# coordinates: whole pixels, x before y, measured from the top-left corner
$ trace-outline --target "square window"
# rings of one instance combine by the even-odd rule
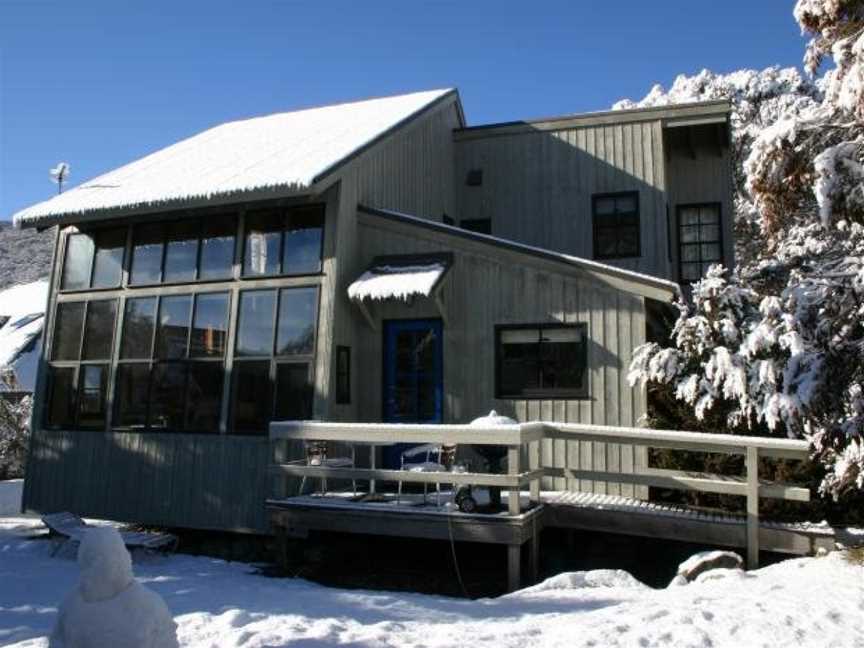
[[[641,256],[640,241],[640,230],[639,199],[638,192],[624,192],[613,194],[595,194],[592,199],[592,211],[594,258],[601,259],[611,259]]]
[[[579,398],[587,396],[587,345],[586,324],[570,325],[545,325],[518,327],[499,327],[496,332],[497,359],[496,380],[497,398]]]

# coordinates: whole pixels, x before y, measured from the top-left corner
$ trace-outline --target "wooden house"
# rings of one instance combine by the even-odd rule
[[[83,515],[177,527],[268,532],[264,502],[270,490],[268,424],[274,420],[465,422],[494,409],[519,419],[638,426],[646,395],[625,380],[632,349],[644,342],[652,303],[672,300],[681,281],[695,280],[711,262],[733,263],[728,103],[716,102],[467,127],[457,91],[440,90],[279,114],[220,125],[15,214],[19,227],[56,228],[56,244],[23,506],[36,511],[70,510]],[[543,449],[563,465],[569,461],[630,473],[645,458],[631,446],[595,444],[577,457],[555,443]],[[600,484],[589,487],[627,494],[627,485]]]

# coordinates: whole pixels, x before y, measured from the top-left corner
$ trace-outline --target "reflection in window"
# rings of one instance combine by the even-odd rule
[[[311,354],[314,349],[317,301],[317,288],[308,288],[284,289],[280,292],[279,319],[276,355],[286,355]]]
[[[323,207],[318,205],[289,208],[277,208],[247,212],[243,272],[244,276],[320,273],[323,235]]]
[[[123,333],[121,349],[121,359],[147,359],[151,358],[157,301],[157,297],[127,299],[123,323]]]
[[[134,231],[130,283],[136,285],[158,283],[161,279],[161,273],[163,250],[163,241],[164,235],[162,223],[135,226]]]
[[[640,222],[638,192],[594,195],[593,200],[593,219],[594,259],[610,259],[640,256]]]
[[[123,262],[126,240],[126,228],[97,231],[95,235],[96,246],[91,285],[95,288],[106,288],[119,286],[122,278]]]
[[[319,272],[321,268],[321,257],[323,233],[323,210],[319,207],[310,207],[306,208],[297,208],[289,212],[284,237],[281,274],[292,274],[315,273]]]
[[[199,278],[205,280],[231,278],[233,269],[236,224],[233,215],[224,215],[205,218],[203,227],[200,258]]]
[[[155,354],[157,358],[168,359],[185,358],[186,352],[190,320],[190,312],[192,299],[190,295],[161,297],[156,337],[156,350]]]
[[[83,289],[89,287],[91,267],[94,249],[94,242],[89,234],[77,233],[68,236],[61,284],[61,288],[65,290]]]
[[[496,390],[498,398],[522,398],[583,397],[587,395],[587,344],[586,325],[548,325],[517,327],[502,327],[496,330]]]
[[[213,294],[199,294],[196,299],[190,343],[190,357],[221,357],[224,353],[228,322],[228,293],[215,293]]]
[[[149,427],[158,428],[173,430],[183,430],[184,408],[187,365],[181,362],[157,363],[152,372],[150,398]]]
[[[81,346],[81,337],[85,306],[85,302],[65,302],[57,304],[54,332],[52,359],[56,361],[71,360],[78,360]]]
[[[82,356],[83,360],[110,360],[112,352],[112,346],[117,304],[116,300],[102,300],[88,302],[84,336],[84,346]]]
[[[237,346],[236,355],[243,356],[271,356],[273,351],[274,314],[276,296],[276,290],[265,290],[263,291],[243,291],[240,296],[240,309],[238,321]]]
[[[82,365],[79,374],[79,405],[78,426],[85,428],[102,428],[105,424],[105,397],[107,389],[107,379],[108,369],[107,365]]]
[[[163,282],[186,282],[195,280],[198,255],[198,241],[200,226],[200,221],[196,220],[180,220],[167,225],[167,241],[165,250],[164,273]]]

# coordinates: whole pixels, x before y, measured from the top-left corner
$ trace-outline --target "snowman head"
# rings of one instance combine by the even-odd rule
[[[80,569],[80,591],[83,599],[88,602],[98,601],[112,598],[127,588],[134,581],[131,558],[118,531],[112,527],[97,527],[86,530],[78,552],[78,561]]]

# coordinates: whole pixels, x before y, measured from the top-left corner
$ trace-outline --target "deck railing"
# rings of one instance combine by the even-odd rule
[[[808,460],[808,443],[796,440],[591,425],[537,422],[487,427],[464,425],[414,425],[302,422],[271,423],[270,437],[274,444],[273,474],[286,477],[359,480],[380,481],[484,485],[500,487],[508,491],[509,513],[514,516],[521,513],[519,492],[527,486],[533,503],[540,501],[540,478],[545,477],[591,480],[746,497],[747,562],[750,567],[758,564],[759,540],[759,498],[768,498],[804,502],[810,500],[810,491],[801,485],[760,480],[758,473],[759,457]],[[297,441],[329,441],[356,445],[383,446],[400,443],[415,444],[498,445],[507,447],[507,474],[499,475],[475,472],[453,473],[426,473],[376,468],[373,451],[369,468],[316,466],[307,465],[304,460],[286,461],[285,443]],[[635,466],[633,472],[617,472],[576,467],[557,467],[541,465],[541,447],[544,439],[629,445],[694,452],[743,455],[745,474],[735,476]],[[527,456],[529,467],[522,465]]]

